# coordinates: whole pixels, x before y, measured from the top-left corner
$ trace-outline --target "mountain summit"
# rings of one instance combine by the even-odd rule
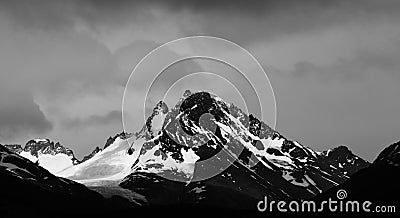
[[[80,163],[81,162],[74,157],[73,151],[68,148],[63,146],[58,142],[54,143],[54,142],[48,139],[32,139],[27,142],[23,149],[21,145],[3,145],[10,150],[32,161],[32,162],[36,162],[41,166],[45,168],[51,172],[51,173],[56,174],[66,168]]]

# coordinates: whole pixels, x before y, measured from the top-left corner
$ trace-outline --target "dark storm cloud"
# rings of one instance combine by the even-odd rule
[[[0,105],[0,140],[10,140],[14,139],[22,134],[26,134],[31,135],[35,134],[38,135],[43,134],[51,130],[54,127],[50,121],[49,122],[37,104],[33,101],[32,96],[27,95],[19,93],[20,94],[12,93],[7,93],[7,101],[3,101]]]
[[[345,7],[349,10],[362,10],[366,12],[379,11],[387,13],[388,12],[394,12],[400,6],[396,0],[383,0],[379,1],[371,0],[349,0],[345,1],[341,0],[333,0],[329,1],[321,0],[304,0],[300,1],[296,0],[283,0],[279,1],[273,0],[254,0],[250,1],[246,0],[221,0],[217,1],[195,0],[138,0],[134,1],[128,0],[111,1],[105,0],[78,0],[74,1],[70,1],[75,5],[82,8],[82,11],[90,12],[89,8],[94,12],[102,12],[117,13],[121,11],[146,8],[146,6],[158,6],[177,11],[188,9],[195,12],[218,11],[227,12],[231,11],[243,13],[248,13],[254,15],[259,15],[254,13],[256,12],[261,14],[279,10],[286,10],[296,8],[312,7],[316,9],[327,9],[337,7]],[[47,2],[55,2],[50,0]]]
[[[47,114],[46,106],[55,107],[63,113],[62,109],[72,105],[78,99],[87,95],[102,96],[108,95],[114,90],[123,86],[122,82],[126,80],[126,75],[120,74],[119,68],[110,51],[101,43],[87,35],[79,33],[72,29],[72,23],[65,25],[71,16],[66,16],[69,7],[64,8],[61,3],[56,7],[51,4],[42,6],[43,2],[15,1],[2,1],[0,8],[0,100],[1,131],[0,136],[3,140],[7,138],[16,140],[45,133],[52,129],[52,124],[48,121],[57,122],[59,118]],[[41,111],[37,104],[48,101],[48,105],[40,104]],[[42,99],[36,104],[32,99]],[[91,105],[86,105],[87,109]]]
[[[122,115],[121,116],[121,111],[112,111],[104,115],[92,115],[86,118],[81,119],[83,118],[68,119],[63,121],[62,125],[68,129],[74,129],[78,130],[84,128],[91,127],[95,127],[109,125],[113,123],[119,122],[120,124]]]
[[[42,1],[0,1],[1,9],[15,20],[21,23],[26,27],[51,29],[56,30],[71,28],[77,22],[86,23],[93,31],[100,31],[102,26],[125,26],[133,21],[148,25],[153,21],[154,16],[149,9],[159,9],[172,13],[189,11],[191,15],[196,16],[196,20],[201,26],[201,30],[187,33],[191,34],[207,34],[226,37],[241,43],[251,42],[256,39],[261,39],[321,28],[339,24],[353,20],[367,20],[373,17],[399,17],[400,2],[395,0],[384,0],[380,1],[366,0],[349,0],[345,1],[337,0],[328,1],[320,0],[307,0],[303,1],[293,0],[276,1],[272,0],[257,0],[253,1],[237,0],[203,1],[197,0],[163,0],[117,1],[95,0],[67,1],[46,0]]]
[[[116,62],[107,48],[103,45],[89,37],[84,35],[71,32],[64,34],[60,34],[42,33],[38,34],[25,30],[18,31],[5,27],[0,34],[1,39],[0,42],[0,63],[1,67],[0,80],[5,82],[3,86],[7,86],[10,89],[23,89],[27,92],[39,92],[50,98],[57,98],[67,93],[71,95],[80,95],[83,93],[95,92],[100,94],[106,92],[109,88],[121,83],[125,79],[124,75],[119,74],[119,69]]]

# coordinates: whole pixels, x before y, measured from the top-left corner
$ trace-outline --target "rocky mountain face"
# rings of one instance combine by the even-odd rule
[[[345,181],[358,170],[366,167],[370,164],[357,156],[343,146],[323,152],[315,151],[294,141],[289,140],[255,117],[244,113],[234,105],[225,102],[221,99],[206,92],[199,92],[182,97],[176,106],[169,110],[163,102],[159,103],[141,131],[136,135],[137,139],[145,139],[131,173],[120,183],[121,187],[132,190],[145,196],[149,202],[159,205],[168,204],[195,204],[210,205],[235,208],[254,208],[255,203],[267,196],[271,199],[309,199]],[[208,175],[213,171],[217,172],[214,177]]]
[[[33,140],[29,140],[23,148],[20,144],[3,145],[11,151],[15,153],[19,154],[22,152],[26,152],[33,156],[38,157],[43,154],[57,155],[58,154],[64,154],[71,157],[71,161],[72,159],[75,165],[81,162],[76,158],[75,157],[72,150],[63,146],[58,142],[55,143],[49,139],[31,139]]]
[[[102,149],[97,146],[91,153],[83,157],[83,158],[81,162],[81,163],[86,161],[90,159],[96,154],[102,151]]]

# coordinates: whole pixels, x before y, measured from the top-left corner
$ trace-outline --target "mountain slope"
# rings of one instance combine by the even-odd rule
[[[5,147],[0,145],[0,208],[1,217],[19,217],[26,216],[35,217],[39,216],[44,217],[63,217],[95,215],[100,215],[130,207],[126,200],[118,197],[108,200],[104,198],[99,194],[90,190],[83,185],[67,179],[57,177],[38,165],[25,158],[10,151]]]
[[[120,181],[131,172],[131,167],[137,158],[137,153],[130,153],[129,151],[132,145],[129,145],[127,138],[134,137],[133,135],[122,133],[115,136],[112,141],[108,140],[103,150],[97,149],[93,152],[90,158],[86,158],[86,160],[80,164],[71,166],[57,173],[58,176],[71,179],[87,185],[94,186],[102,185],[105,183],[111,183],[113,184]],[[138,141],[134,143],[140,143]]]

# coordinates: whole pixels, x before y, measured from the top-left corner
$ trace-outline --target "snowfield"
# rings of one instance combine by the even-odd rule
[[[58,176],[74,180],[80,183],[94,185],[98,185],[103,184],[108,181],[120,181],[131,172],[131,167],[137,159],[141,146],[144,142],[144,140],[135,140],[133,147],[136,150],[130,155],[128,154],[129,144],[128,140],[122,139],[118,136],[112,144],[103,150],[96,154],[90,159],[80,164],[71,166],[55,174]]]
[[[46,169],[51,173],[55,175],[56,175],[61,171],[73,166],[73,162],[70,156],[66,155],[67,154],[59,153],[54,155],[48,154],[40,154],[39,157],[33,156],[30,152],[22,151],[20,154],[21,156],[26,158],[33,162],[37,162],[38,160],[39,165]]]

